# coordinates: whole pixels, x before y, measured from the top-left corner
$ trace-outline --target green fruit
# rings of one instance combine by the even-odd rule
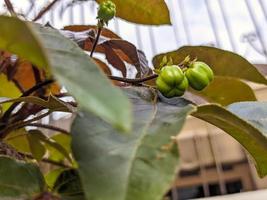
[[[177,96],[182,96],[187,88],[188,87],[188,83],[187,79],[183,73],[183,72],[178,66],[174,65],[170,66],[166,66],[162,68],[156,81],[156,84],[158,89],[165,97],[169,98]]]
[[[212,80],[213,80],[214,76],[212,69],[205,63],[204,62],[196,61],[197,62],[193,62],[186,71],[185,74],[189,82],[189,85],[194,89],[200,91],[204,89],[205,87],[209,85]]]
[[[116,13],[116,6],[112,1],[108,0],[103,2],[99,5],[98,14],[97,18],[105,22],[106,23],[114,17]]]

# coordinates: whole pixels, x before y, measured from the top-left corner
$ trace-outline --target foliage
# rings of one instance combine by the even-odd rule
[[[160,200],[168,190],[175,176],[179,160],[176,143],[173,137],[179,133],[189,115],[199,118],[220,128],[237,140],[248,152],[254,160],[260,177],[267,176],[266,103],[257,102],[254,92],[248,85],[247,81],[263,84],[267,84],[267,80],[255,66],[242,57],[234,53],[212,47],[200,46],[185,46],[175,51],[156,55],[153,60],[153,67],[149,67],[145,54],[131,43],[124,40],[108,29],[99,25],[84,25],[68,26],[61,30],[20,19],[10,4],[8,8],[13,17],[0,16],[0,142],[0,199],[63,199],[76,200],[80,199],[101,200],[105,199],[118,200]],[[116,16],[135,23],[154,25],[170,24],[169,12],[165,0],[113,0],[117,9]],[[191,86],[183,97],[165,98],[158,80],[162,78],[160,72],[168,64],[174,65],[182,75],[178,82],[185,79],[183,71],[189,56],[207,69],[206,62],[214,73],[214,79],[211,71],[204,73],[205,77],[197,80],[190,80],[195,73],[188,71],[187,77]],[[44,118],[55,112],[71,113],[75,119],[70,130],[39,122]],[[40,18],[56,2],[55,0],[37,14],[36,19]],[[53,166],[50,171],[44,173],[40,164],[45,164]],[[121,71],[121,77],[113,76],[111,68]],[[205,88],[200,92],[191,88],[199,89],[199,83],[205,82]],[[196,98],[203,98],[207,104],[197,104]],[[93,52],[101,53],[105,59],[94,57]],[[52,134],[47,135],[45,129],[51,130]],[[188,87],[183,87],[180,96]],[[127,65],[134,70],[127,70]],[[167,79],[168,84],[174,81]],[[169,97],[178,95],[164,95]]]

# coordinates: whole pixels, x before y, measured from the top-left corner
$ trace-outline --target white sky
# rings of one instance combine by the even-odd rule
[[[183,45],[188,44],[188,38],[185,33],[181,18],[181,12],[179,12],[179,6],[178,1],[183,2],[185,8],[184,13],[187,17],[187,23],[190,24],[190,44],[193,45],[207,44],[215,41],[214,35],[211,26],[210,20],[207,13],[207,9],[205,5],[205,0],[165,0],[171,10],[172,21],[175,26],[162,26],[156,27],[137,25],[118,19],[116,19],[119,25],[119,35],[123,38],[135,44],[145,52],[149,60],[151,60],[153,54],[174,50]],[[254,27],[244,0],[222,0],[233,33],[234,41],[237,46],[237,53],[245,56],[251,61],[255,63],[267,63],[266,58],[258,53],[247,43],[242,41],[242,35],[255,31],[255,27]],[[222,44],[221,47],[228,50],[232,50],[232,49],[219,6],[218,0],[207,0],[210,4],[214,19],[218,28],[219,37]],[[267,48],[267,20],[264,15],[262,8],[260,6],[259,1],[262,1],[267,12],[267,0],[247,0],[251,8],[255,14],[256,22],[259,26],[264,42]],[[83,7],[77,5],[72,10],[75,16],[73,20],[73,24],[82,24],[82,19],[79,12],[84,8],[85,14],[84,16],[85,24],[92,24],[96,23],[95,16],[97,8],[93,2],[86,2]],[[57,28],[61,28],[65,25],[70,24],[70,17],[69,13],[71,9],[66,10],[61,20],[58,15],[60,8],[55,8],[54,13],[54,18],[53,23]],[[13,0],[17,10],[26,10],[29,5],[27,0]],[[49,20],[51,24],[51,14],[48,13],[40,22],[45,23]],[[141,38],[141,45],[138,41],[136,34],[136,29],[140,30]],[[149,32],[152,32],[156,42],[154,43],[155,49],[153,49],[151,41],[152,39]],[[110,29],[115,30],[115,24],[113,20],[109,26]],[[41,4],[48,1],[46,0],[36,0],[37,3]],[[261,47],[257,40],[255,42],[256,46]],[[68,0],[64,0],[63,2],[68,2]]]

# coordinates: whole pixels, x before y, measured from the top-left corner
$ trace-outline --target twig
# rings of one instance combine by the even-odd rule
[[[55,94],[54,96],[58,98],[67,97],[71,96],[72,95],[67,92],[62,92],[64,93]]]
[[[50,80],[47,80],[36,85],[31,88],[23,93],[20,97],[23,97],[28,96],[35,91],[45,86],[53,83],[55,81],[52,79],[48,79]],[[12,104],[9,108],[4,114],[2,118],[2,122],[6,122],[15,108],[20,104],[20,102],[16,102]]]
[[[24,92],[21,96],[22,97],[28,96],[39,89],[44,87],[45,86],[49,85],[55,82],[55,80],[53,79],[49,79],[47,80],[46,80],[34,86],[28,90]]]
[[[42,9],[41,10],[33,20],[34,22],[41,18],[42,16],[54,6],[56,2],[60,1],[59,0],[55,0],[53,1],[46,6]]]
[[[13,5],[10,0],[4,0],[7,8],[11,15],[15,17],[17,17],[17,15],[15,11],[14,10]]]
[[[112,76],[108,76],[108,78],[110,78],[112,80],[120,81],[122,82],[136,84],[144,82],[149,80],[154,79],[158,77],[158,74],[153,74],[153,75],[143,78],[134,79],[130,79],[121,77]]]
[[[102,31],[102,27],[99,26],[98,28],[97,35],[92,48],[90,55],[90,57],[93,57],[93,54],[95,50],[99,39]]]
[[[27,126],[38,127],[47,129],[52,130],[63,133],[63,134],[70,135],[70,133],[66,130],[56,127],[46,124],[36,123],[33,123],[25,125]]]

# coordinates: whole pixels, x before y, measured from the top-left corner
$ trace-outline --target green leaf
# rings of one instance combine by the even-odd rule
[[[224,109],[224,108],[217,105],[206,105],[198,107],[197,112],[191,114],[196,117],[204,120],[220,128],[237,140],[249,153],[253,158],[255,162],[258,173],[261,177],[267,175],[267,149],[266,126],[263,122],[267,115],[267,103],[262,103],[257,102],[253,103],[236,103],[229,106],[229,110]]]
[[[49,159],[60,162],[64,160],[66,158],[65,155],[67,152],[68,156],[71,152],[71,146],[70,148],[71,142],[71,137],[65,134],[57,134],[49,138],[65,149],[64,152],[66,153],[62,154],[61,152],[54,148],[49,145],[46,145],[47,148],[49,152]]]
[[[31,153],[31,151],[27,135],[28,135],[28,132],[24,129],[18,129],[8,134],[8,136],[4,138],[4,142],[8,144],[18,151],[24,153]]]
[[[77,170],[72,169],[68,169],[68,170],[63,171],[58,177],[54,185],[53,191],[54,191],[61,195],[62,199],[67,200],[84,200],[84,194],[80,179]]]
[[[55,169],[49,172],[45,175],[45,180],[48,187],[49,188],[53,189],[51,188],[53,188],[55,183],[56,183],[56,181],[61,173],[67,169],[62,168],[58,168],[56,169]]]
[[[75,108],[68,104],[64,102],[52,95],[51,94],[48,98],[48,100],[46,101],[41,98],[33,96],[22,97],[14,99],[10,99],[5,101],[0,102],[0,104],[3,104],[13,102],[22,102],[35,104],[43,107],[48,109],[52,111],[71,112],[75,112]]]
[[[210,102],[217,103],[218,103],[224,106],[228,105],[235,102],[248,101],[255,101],[256,99],[255,95],[252,89],[245,83],[237,79],[229,77],[223,77],[215,76],[214,80],[202,91],[199,92],[192,89],[190,91],[204,98]]]
[[[29,133],[31,135],[35,135],[33,136],[37,139],[35,140],[39,140],[39,142],[43,142],[44,143],[51,148],[52,148],[60,153],[71,162],[72,162],[72,160],[68,152],[59,144],[47,137],[40,131],[38,130],[30,130]]]
[[[45,187],[44,179],[42,175],[37,166],[31,163],[26,163],[22,161],[16,161],[11,158],[7,157],[2,157],[1,155],[0,160],[0,197],[1,199],[5,199],[12,198],[17,199],[21,198],[26,199],[32,199],[35,195],[40,193],[44,191]]]
[[[27,135],[27,137],[28,139],[31,152],[34,158],[38,161],[42,160],[42,159],[46,152],[46,150],[43,144],[41,143],[39,134],[36,134],[35,130],[34,132],[29,132]]]
[[[171,24],[170,20],[169,11],[167,6],[164,0],[112,0],[116,5],[116,16],[131,22],[140,24],[153,25]],[[106,0],[97,0],[98,4]]]
[[[56,77],[62,85],[64,85],[68,91],[75,97],[78,102],[80,107],[99,116],[107,122],[120,129],[126,131],[130,130],[131,126],[131,119],[130,104],[128,100],[119,89],[112,85],[102,72],[98,68],[98,67],[83,50],[78,47],[78,45],[61,35],[57,30],[50,28],[32,24],[33,29],[35,30],[40,37],[43,45],[48,55],[49,62]]]
[[[118,131],[100,119],[86,112],[79,113],[72,126],[73,141],[72,146],[74,155],[79,165],[78,169],[85,193],[87,199],[102,200],[102,199],[117,200],[160,200],[169,188],[175,176],[175,172],[178,162],[177,148],[175,143],[171,137],[177,135],[181,129],[185,121],[186,116],[194,109],[189,103],[180,97],[172,105],[162,102],[156,102],[155,92],[146,88],[129,88],[124,91],[132,101],[134,108],[134,122],[133,131],[129,135],[118,134]]]
[[[78,46],[78,45],[61,35],[57,30],[31,23],[27,23],[15,18],[3,16],[0,16],[0,21],[1,25],[0,30],[0,48],[8,50],[30,61],[40,67],[51,67],[56,77],[62,85],[64,85],[71,94],[73,94],[79,103],[80,107],[93,113],[103,118],[104,120],[125,131],[129,130],[131,128],[130,105],[127,99],[123,95],[121,91],[110,84],[104,74],[100,72],[97,66]],[[40,39],[39,42],[35,34]]]
[[[240,102],[242,103],[237,103],[231,104],[228,108],[229,110],[237,115],[241,118],[245,120],[256,128],[261,131],[261,134],[265,135],[265,139],[261,142],[265,144],[266,147],[267,143],[267,126],[266,122],[267,118],[267,103],[265,102]],[[257,152],[257,159],[253,158],[256,160],[257,168],[259,175],[262,177],[267,175],[267,172],[266,151],[265,154],[262,152]]]
[[[170,52],[158,55],[153,58],[153,63],[155,68],[159,67],[161,61],[164,56],[171,57],[176,65],[183,61],[188,54],[192,59],[196,58],[200,61],[206,62],[212,69],[217,76],[226,76],[243,79],[254,82],[259,83],[267,84],[267,81],[264,76],[259,72],[257,68],[250,63],[244,58],[232,52],[212,47],[202,46],[185,46],[175,51]]]
[[[40,68],[46,69],[48,71],[49,64],[45,52],[40,44],[37,36],[26,22],[22,21],[17,18],[5,16],[0,16],[0,49],[8,51],[28,60]]]
[[[12,98],[16,98],[20,96],[21,94],[21,93],[14,83],[12,81],[8,81],[6,75],[2,74],[0,74],[0,97]],[[5,111],[11,105],[9,104],[5,104],[7,105],[3,105],[3,111]]]

